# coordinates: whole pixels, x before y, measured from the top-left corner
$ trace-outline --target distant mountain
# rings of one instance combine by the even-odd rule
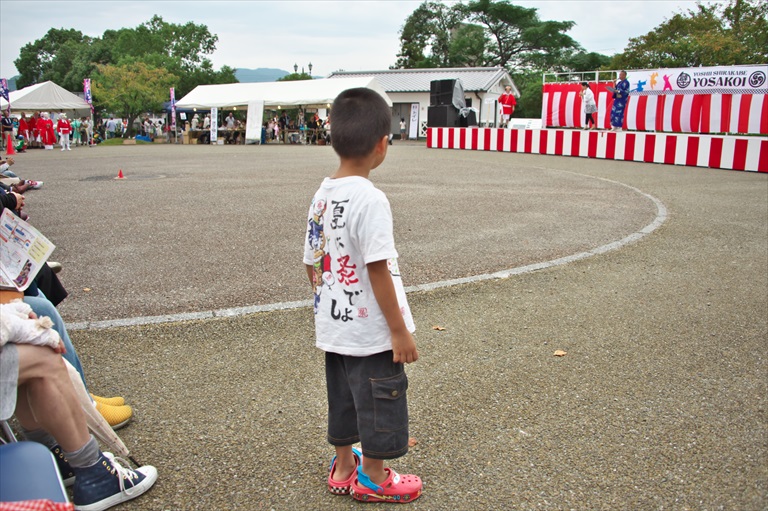
[[[235,71],[235,76],[241,83],[264,82],[271,82],[276,81],[279,79],[291,73],[280,69],[264,68],[251,69],[237,68]]]

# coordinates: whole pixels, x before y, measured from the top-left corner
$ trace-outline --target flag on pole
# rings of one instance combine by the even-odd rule
[[[6,115],[10,117],[11,103],[10,105],[9,92],[6,78],[2,78],[0,81],[0,96],[7,101]]]
[[[91,79],[86,78],[85,80],[84,78],[84,92],[85,98],[89,105],[92,113],[94,109],[92,102],[91,87]]]
[[[171,111],[171,130],[176,131],[176,116],[175,93],[175,88],[171,87],[170,89]]]

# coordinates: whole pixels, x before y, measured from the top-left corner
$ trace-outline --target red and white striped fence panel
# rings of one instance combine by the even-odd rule
[[[629,130],[688,133],[735,133],[768,135],[768,101],[765,94],[660,94],[656,95],[630,95],[625,112],[624,128]],[[581,87],[578,83],[552,83],[543,85],[542,121],[546,127],[584,127],[584,116],[582,102],[580,95]],[[611,93],[605,88],[614,82],[590,83],[598,106],[597,118],[599,128],[610,128],[609,116],[613,101]]]
[[[605,159],[764,172],[768,172],[768,138],[669,133],[621,132],[551,129],[543,130],[476,128],[427,128],[427,148],[456,149],[570,156]]]

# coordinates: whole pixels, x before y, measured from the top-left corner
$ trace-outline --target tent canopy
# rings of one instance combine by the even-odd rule
[[[356,77],[354,78],[306,80],[298,81],[243,83],[198,86],[185,96],[176,102],[176,108],[189,109],[193,108],[208,109],[212,107],[225,108],[244,106],[255,100],[263,100],[265,107],[287,106],[324,107],[333,102],[337,95],[348,88],[363,87],[371,89],[381,95],[390,107],[392,103],[386,92],[374,77]]]
[[[10,92],[9,97],[12,111],[43,111],[56,112],[62,110],[75,111],[84,113],[90,113],[90,106],[85,100],[63,88],[51,81],[47,81]],[[0,108],[6,109],[8,102],[0,98]]]

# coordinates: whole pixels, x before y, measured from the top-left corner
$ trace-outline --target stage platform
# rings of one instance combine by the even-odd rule
[[[768,172],[768,138],[753,136],[729,136],[681,133],[665,133],[569,129],[508,129],[472,127],[468,128],[427,128],[427,148],[456,149],[555,155],[702,167],[759,172]]]

